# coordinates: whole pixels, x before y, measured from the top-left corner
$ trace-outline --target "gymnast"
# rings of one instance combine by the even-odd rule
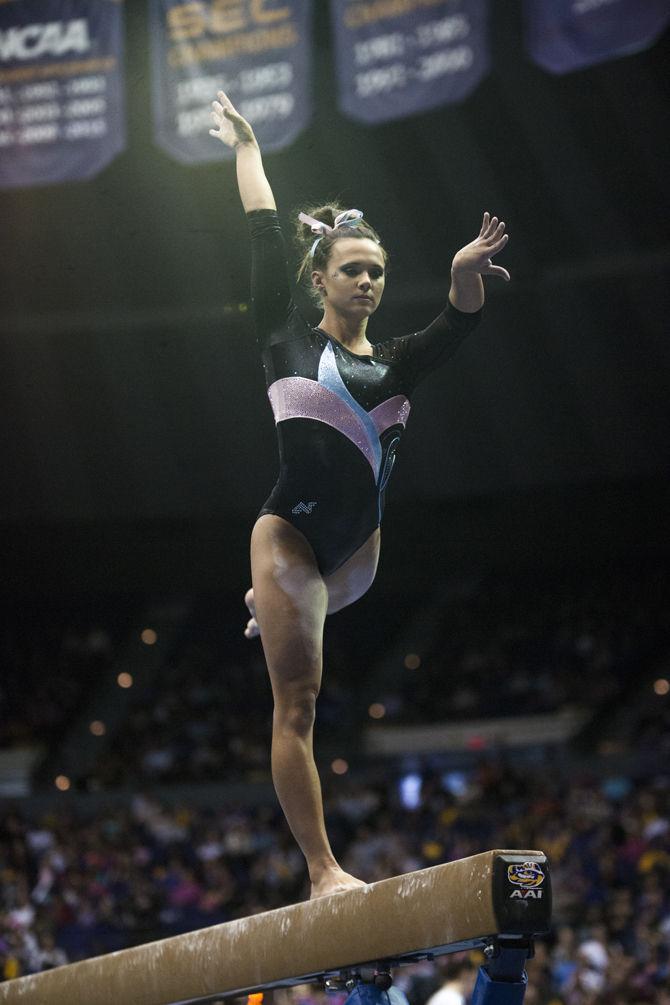
[[[455,254],[451,268],[451,286],[445,310],[426,328],[408,336],[371,343],[366,328],[384,292],[387,256],[378,235],[359,210],[330,205],[299,214],[298,236],[305,249],[297,278],[307,280],[324,316],[317,327],[311,327],[296,308],[290,296],[285,249],[273,195],[253,130],[222,90],[212,104],[213,136],[235,150],[239,191],[250,229],[252,307],[279,443],[280,475],[260,513],[251,536],[252,587],[245,598],[251,616],[244,635],[260,635],[271,681],[274,703],[271,763],[274,786],[289,826],[306,859],[313,898],[365,884],[340,868],[333,854],[325,828],[321,789],[313,754],[313,725],[322,672],[324,618],[359,599],[372,584],[378,564],[384,492],[410,408],[408,399],[421,379],[447,360],[479,321],[484,301],[482,274],[510,279],[507,271],[491,261],[507,242],[504,223],[485,212],[478,237]]]

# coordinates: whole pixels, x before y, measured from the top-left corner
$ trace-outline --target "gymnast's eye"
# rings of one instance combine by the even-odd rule
[[[359,274],[361,270],[359,266],[355,265],[346,265],[342,267],[342,271],[349,276],[355,276]],[[372,279],[380,279],[384,274],[384,270],[378,266],[368,270],[369,274]]]

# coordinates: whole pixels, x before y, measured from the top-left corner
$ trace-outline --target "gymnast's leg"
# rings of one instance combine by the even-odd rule
[[[328,606],[328,590],[318,570],[312,550],[303,535],[280,517],[267,514],[257,520],[251,539],[251,563],[255,609],[274,696],[272,752],[272,774],[277,795],[291,830],[305,856],[312,886],[312,898],[363,884],[342,870],[335,859],[326,834],[320,782],[313,755],[313,730],[316,700],[321,685],[323,628]]]
[[[327,615],[333,614],[354,602],[364,595],[372,584],[377,570],[380,548],[380,531],[378,527],[355,554],[331,575],[323,578],[328,591]],[[247,638],[253,638],[260,635],[256,615],[253,587],[247,591],[244,599],[250,615],[244,633]]]
[[[332,574],[324,578],[328,593],[328,603],[327,614],[331,615],[360,599],[368,590],[374,580],[379,560],[380,546],[380,529],[376,528],[364,544],[341,566]]]

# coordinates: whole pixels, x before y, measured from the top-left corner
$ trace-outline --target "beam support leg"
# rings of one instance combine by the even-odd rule
[[[534,954],[532,940],[524,941],[500,941],[486,948],[485,953],[489,958],[489,962],[480,968],[473,993],[471,1005],[522,1005],[527,985],[527,975],[524,968],[526,960]]]
[[[348,983],[347,987],[350,991],[344,1005],[409,1005],[408,999],[399,989],[392,986],[390,972],[377,973],[372,980],[364,980],[358,977]]]

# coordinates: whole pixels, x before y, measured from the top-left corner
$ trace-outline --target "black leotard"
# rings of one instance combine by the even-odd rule
[[[279,442],[280,476],[260,514],[277,514],[300,530],[312,547],[321,575],[330,575],[358,550],[380,523],[384,502],[384,492],[394,461],[395,451],[410,410],[408,397],[422,377],[449,358],[468,333],[477,325],[481,313],[461,313],[449,303],[442,314],[422,331],[376,344],[372,356],[355,355],[321,329],[309,327],[290,297],[285,248],[276,212],[269,209],[249,212],[252,252],[252,306]]]

